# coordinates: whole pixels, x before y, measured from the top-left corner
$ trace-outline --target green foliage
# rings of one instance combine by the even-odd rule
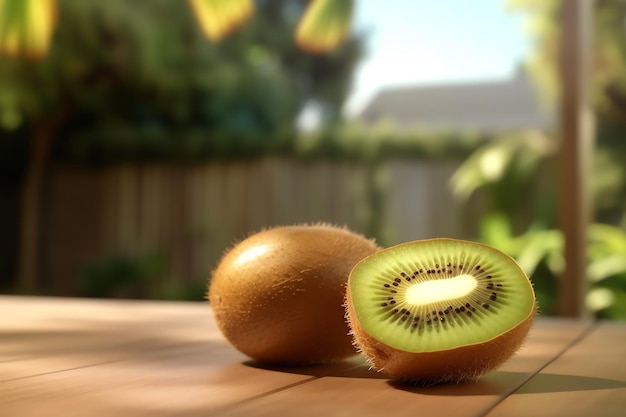
[[[152,254],[139,257],[134,257],[120,254],[107,257],[84,266],[82,273],[82,280],[81,295],[89,297],[110,298],[144,298],[153,294],[159,285],[159,281],[165,272],[166,262],[163,256],[156,254]]]
[[[623,140],[626,130],[626,40],[624,34],[624,22],[626,18],[626,2],[619,0],[593,1],[592,31],[591,98],[597,121],[596,149],[593,159],[593,174],[591,180],[595,223],[591,225],[589,231],[588,275],[590,282],[590,291],[587,298],[588,307],[600,317],[626,318],[626,310],[623,303],[626,299],[626,262],[624,258],[625,249],[622,245],[626,238],[626,147]],[[548,105],[554,106],[558,99],[560,86],[558,73],[560,41],[561,0],[508,0],[512,9],[526,13],[529,18],[529,29],[536,42],[536,47],[526,66],[536,82]],[[555,218],[548,213],[555,211],[540,210],[527,228],[500,237],[500,242],[515,242],[511,250],[530,271],[540,275],[539,285],[545,282],[555,283],[563,267],[563,238],[555,228]],[[515,189],[516,184],[503,178],[501,187]],[[530,175],[526,180],[527,184],[538,184]],[[478,181],[479,187],[488,187]],[[525,193],[530,196],[536,193]]]
[[[601,123],[616,123],[626,127],[626,54],[626,38],[624,34],[624,20],[626,16],[626,3],[622,0],[593,1],[592,34],[592,82],[591,89],[594,108]],[[511,9],[525,13],[529,17],[528,27],[530,34],[535,40],[536,48],[527,62],[527,66],[548,101],[553,103],[559,93],[558,66],[560,27],[561,15],[560,10],[561,0],[507,0]]]
[[[589,230],[590,238],[589,253],[590,261],[587,272],[592,288],[587,298],[588,305],[599,317],[608,318],[617,318],[626,319],[626,278],[626,232],[622,229],[614,226],[603,224],[593,224]]]
[[[623,139],[626,134],[626,39],[624,28],[626,17],[626,3],[622,0],[604,0],[591,2],[593,14],[592,19],[590,78],[591,99],[596,119],[596,136],[597,150],[594,163],[593,187],[596,220],[603,223],[620,224],[626,228],[626,144]],[[507,0],[511,9],[525,14],[528,18],[528,28],[536,46],[526,62],[526,67],[544,96],[547,105],[555,107],[559,94],[558,57],[560,46],[560,6],[563,2],[559,0]]]
[[[88,162],[159,157],[245,155],[291,149],[294,136],[296,117],[305,104],[314,99],[324,108],[326,120],[337,120],[348,91],[354,67],[362,54],[361,37],[353,36],[333,53],[318,57],[310,56],[295,45],[293,39],[294,28],[307,2],[299,1],[258,1],[253,19],[226,40],[214,45],[202,34],[189,9],[169,0],[104,1],[92,0],[59,0],[59,22],[51,50],[43,61],[35,63],[6,59],[0,60],[0,132],[22,132],[23,140],[28,140],[32,128],[63,119],[55,156]]]
[[[366,125],[356,122],[350,122],[330,126],[315,132],[298,136],[294,152],[302,158],[313,158],[317,157],[362,160],[379,160],[391,157],[422,158],[429,159],[440,159],[465,157],[479,146],[490,141],[492,136],[470,132],[455,132],[416,130],[398,130],[392,124],[382,123],[372,126]]]
[[[534,134],[520,133],[512,136],[506,136],[478,148],[459,168],[451,179],[451,187],[459,200],[465,202],[474,194],[481,193],[486,202],[486,213],[480,221],[478,240],[498,248],[514,257],[526,273],[532,276],[538,301],[543,314],[555,314],[554,304],[559,278],[564,269],[564,239],[561,231],[555,228],[554,186],[545,180],[545,171],[540,167],[552,165],[554,149],[550,144],[554,140]],[[586,299],[588,308],[598,317],[626,319],[626,311],[622,303],[626,298],[626,232],[623,228],[603,223],[593,223],[589,229],[587,275],[589,282],[589,292]]]
[[[56,0],[21,0],[17,1],[4,0],[0,2],[0,55],[5,54],[11,56],[24,56],[32,60],[40,59],[45,53],[48,47],[54,25],[55,18]]]
[[[515,211],[516,207],[524,206],[523,201],[527,200],[529,188],[538,185],[529,180],[540,168],[543,162],[554,155],[556,150],[553,139],[538,131],[522,131],[504,135],[483,145],[472,154],[458,170],[451,179],[452,192],[461,201],[465,201],[481,187],[488,195],[490,210],[499,211],[510,213]]]
[[[350,28],[353,15],[354,4],[354,0],[315,0],[310,3],[298,26],[296,36],[296,40],[299,46],[304,49],[316,53],[323,53],[334,49],[346,36]]]

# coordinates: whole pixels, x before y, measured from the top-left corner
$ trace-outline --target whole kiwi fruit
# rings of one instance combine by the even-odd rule
[[[331,362],[357,354],[352,342],[345,316],[344,305],[345,289],[349,273],[356,263],[380,249],[373,241],[347,229],[327,224],[305,224],[270,228],[249,236],[226,252],[212,275],[209,287],[208,298],[219,328],[228,341],[242,353],[261,362],[286,365],[295,365]]]
[[[513,259],[495,248],[478,243],[451,239],[438,238],[405,243],[379,251],[359,262],[351,272],[346,293],[346,309],[355,344],[366,356],[375,368],[394,378],[419,384],[452,383],[475,379],[499,366],[518,350],[529,330],[536,312],[536,303],[532,285],[527,276]]]

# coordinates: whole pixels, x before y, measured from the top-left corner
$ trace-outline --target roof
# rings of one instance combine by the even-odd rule
[[[551,128],[555,120],[552,114],[541,106],[531,82],[525,76],[517,76],[510,79],[500,81],[435,85],[411,86],[397,87],[385,89],[378,93],[359,115],[359,119],[366,123],[374,123],[382,119],[390,120],[401,127],[417,126],[425,128],[470,129],[486,131],[499,131],[523,128]]]

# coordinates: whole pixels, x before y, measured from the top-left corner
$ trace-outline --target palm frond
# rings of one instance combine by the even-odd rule
[[[203,31],[210,40],[217,41],[222,39],[238,27],[249,18],[254,9],[252,0],[189,0],[193,11]]]
[[[353,0],[314,0],[309,5],[299,23],[296,33],[296,42],[299,47],[312,53],[322,53],[327,52],[337,47],[345,38],[350,28],[352,19],[354,4]]]
[[[5,55],[17,57],[22,56],[28,59],[37,60],[43,58],[49,49],[53,31],[56,23],[57,11],[57,5],[56,0],[0,0],[0,55]]]

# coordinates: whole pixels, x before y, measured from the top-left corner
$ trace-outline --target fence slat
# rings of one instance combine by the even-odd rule
[[[380,244],[389,245],[434,235],[460,235],[463,222],[457,215],[446,182],[458,163],[432,164],[425,161],[391,160],[379,165],[342,161],[314,161],[304,162],[284,157],[268,157],[246,163],[217,161],[195,166],[155,164],[113,166],[97,170],[77,169],[52,184],[50,205],[54,212],[72,210],[65,206],[67,199],[60,198],[78,185],[90,188],[92,197],[98,204],[87,205],[81,216],[92,221],[96,237],[89,241],[87,250],[68,255],[64,267],[52,265],[49,275],[50,281],[60,283],[78,279],[66,271],[79,269],[81,265],[117,253],[139,256],[159,252],[167,257],[169,268],[165,284],[182,285],[206,279],[225,250],[238,240],[262,228],[274,225],[324,221],[346,226],[369,237],[377,237]],[[50,256],[70,244],[62,236],[55,236],[56,249],[49,238],[43,251]],[[49,230],[58,230],[58,218],[49,218]],[[384,237],[368,234],[372,229],[381,232]],[[59,283],[54,288],[73,288]],[[382,227],[371,227],[382,219]],[[374,212],[381,202],[381,212]]]

